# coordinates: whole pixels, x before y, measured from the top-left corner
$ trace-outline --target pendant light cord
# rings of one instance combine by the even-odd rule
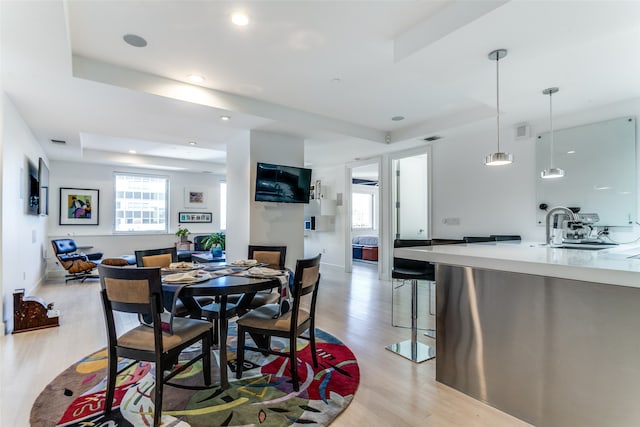
[[[499,92],[499,54],[496,54],[496,94],[497,116],[497,140],[498,152],[502,152],[500,150],[500,115]]]
[[[549,95],[550,103],[550,168],[552,169],[554,166],[553,155],[554,157],[554,135],[553,124],[552,103],[552,99],[553,91],[550,91]]]

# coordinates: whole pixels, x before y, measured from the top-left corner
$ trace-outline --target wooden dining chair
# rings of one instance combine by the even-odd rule
[[[139,361],[155,362],[155,382],[153,424],[156,427],[160,425],[162,406],[163,386],[172,378],[199,360],[203,363],[204,384],[211,385],[211,347],[212,323],[201,320],[175,317],[168,315],[163,315],[161,277],[160,268],[125,268],[103,265],[98,266],[101,285],[101,294],[108,340],[108,371],[105,408],[105,415],[111,413],[118,374]],[[152,315],[152,326],[142,324],[119,335],[113,312],[136,313],[140,315]],[[173,368],[183,350],[198,342],[202,345],[200,354],[175,370]],[[129,359],[132,362],[118,372],[118,357]],[[164,371],[172,371],[165,376]]]
[[[278,270],[285,270],[286,254],[287,246],[271,246],[249,245],[248,248],[248,259],[255,259],[258,263],[267,264],[266,267]],[[279,292],[276,290],[257,292],[256,294],[249,303],[249,308],[256,308],[268,304],[272,304],[277,302],[279,297]]]
[[[138,267],[155,267],[168,268],[171,264],[178,261],[177,251],[175,247],[141,250],[136,250],[135,253],[136,263]],[[178,316],[185,316],[192,314],[184,305],[180,299],[175,299],[172,307],[172,312]],[[204,296],[193,298],[201,307],[211,303],[214,298]]]
[[[178,262],[177,251],[175,247],[171,247],[167,248],[154,249],[140,250],[136,250],[135,253],[136,265],[139,267],[169,267],[171,263]]]
[[[292,381],[294,390],[299,392],[299,376],[297,370],[297,338],[309,339],[312,359],[314,367],[318,366],[316,353],[315,332],[315,315],[317,295],[320,278],[319,270],[321,254],[315,257],[307,259],[301,259],[296,262],[296,267],[293,288],[293,309],[279,316],[279,304],[268,304],[252,310],[240,317],[237,321],[238,332],[237,347],[237,362],[236,379],[242,378],[245,350],[255,351],[289,357]],[[289,339],[289,353],[272,350],[270,344],[272,335]],[[263,347],[245,345],[245,336],[247,332],[265,338]],[[303,336],[303,333],[308,330],[309,336]]]

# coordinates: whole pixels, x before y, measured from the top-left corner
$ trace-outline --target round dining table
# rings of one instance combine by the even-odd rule
[[[227,308],[227,300],[229,295],[241,295],[236,305],[236,312],[240,316],[249,310],[249,304],[256,293],[260,291],[272,289],[281,285],[279,277],[267,277],[261,278],[233,274],[215,277],[202,282],[186,284],[162,283],[163,290],[174,292],[194,318],[199,318],[202,314],[201,307],[193,297],[206,296],[219,297],[219,319],[218,323],[220,378],[221,387],[226,390],[229,386],[227,371],[227,361],[226,342],[228,333]]]

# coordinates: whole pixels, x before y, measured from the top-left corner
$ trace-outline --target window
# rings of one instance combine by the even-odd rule
[[[355,228],[374,229],[374,196],[370,193],[362,193],[354,192],[352,195],[352,227]]]
[[[227,195],[227,187],[226,182],[220,182],[220,230],[226,230],[226,215]]]
[[[115,189],[115,199],[114,232],[119,233],[133,232],[138,233],[151,233],[168,232],[167,212],[169,179],[167,177],[146,175],[114,173]]]

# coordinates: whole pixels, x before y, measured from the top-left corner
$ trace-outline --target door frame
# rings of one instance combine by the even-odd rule
[[[373,164],[377,164],[378,168],[379,196],[378,207],[376,214],[378,218],[378,277],[381,278],[382,266],[383,252],[381,253],[383,247],[382,242],[384,241],[383,236],[384,226],[383,228],[384,212],[383,203],[384,199],[383,195],[384,189],[382,170],[383,160],[383,156],[377,156],[363,160],[347,163],[345,166],[345,185],[346,193],[344,198],[345,210],[345,228],[344,232],[345,240],[345,273],[352,273],[352,258],[352,193],[353,189],[352,184],[352,173],[354,168]]]

